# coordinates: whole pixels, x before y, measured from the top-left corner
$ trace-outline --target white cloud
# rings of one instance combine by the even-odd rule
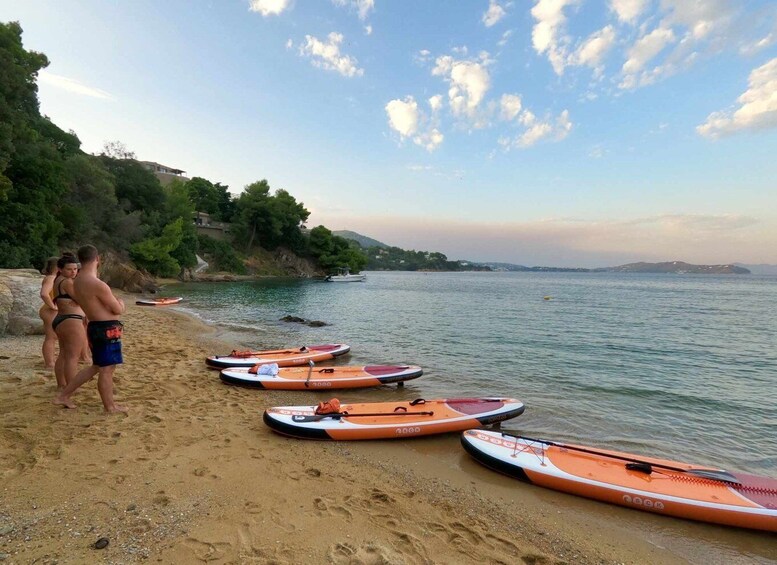
[[[415,134],[418,129],[420,115],[417,102],[412,96],[408,96],[403,100],[395,99],[390,101],[385,108],[388,115],[390,127],[399,133],[401,137],[409,137]]]
[[[648,0],[610,0],[610,9],[615,12],[619,20],[626,23],[632,23],[636,21],[638,17],[642,14],[648,4]]]
[[[432,75],[441,76],[450,84],[448,93],[450,109],[454,116],[476,118],[478,108],[490,87],[490,76],[486,66],[490,64],[487,53],[483,52],[477,60],[457,60],[449,55],[438,57]]]
[[[653,83],[660,77],[675,71],[677,62],[675,57],[662,65],[657,65],[648,70],[643,70],[645,66],[670,44],[674,42],[676,38],[672,29],[660,26],[639,38],[628,51],[626,62],[622,66],[623,77],[618,86],[622,89],[631,89]],[[690,64],[696,56],[692,52],[683,64]]]
[[[699,134],[711,138],[715,138],[745,130],[753,130],[777,127],[777,57],[753,70],[749,77],[749,88],[737,99],[741,106],[732,112],[728,111],[715,112],[709,115],[705,123],[696,128]]]
[[[254,12],[258,12],[264,17],[272,15],[279,15],[290,6],[292,0],[250,0],[249,10]]]
[[[686,27],[694,39],[700,39],[721,28],[726,26],[734,16],[736,6],[729,0],[661,0],[661,8],[667,13],[665,21],[668,25],[676,25]]]
[[[482,15],[482,20],[486,27],[491,27],[500,21],[506,14],[506,12],[502,6],[495,0],[490,0],[488,10]]]
[[[777,34],[773,33],[771,33],[758,40],[752,41],[741,46],[739,50],[740,54],[748,56],[753,55],[770,46],[777,41]]]
[[[292,49],[293,47],[293,43],[292,39],[288,39],[285,45],[287,49]]]
[[[529,147],[546,138],[550,138],[556,141],[562,140],[566,138],[571,130],[573,125],[569,119],[569,114],[568,110],[563,110],[555,120],[539,121],[534,115],[529,112],[525,112],[527,118],[522,122],[529,127],[523,134],[518,137],[515,143],[518,147],[524,148]]]
[[[507,43],[510,37],[513,33],[513,30],[508,30],[503,33],[501,38],[498,42],[497,45],[500,47],[504,47]]]
[[[565,7],[575,4],[578,0],[538,0],[530,12],[536,21],[532,31],[532,44],[538,54],[546,53],[556,74],[562,75],[567,62],[569,38],[565,35],[566,17],[563,12]]]
[[[366,25],[364,28],[366,36],[367,35],[371,35],[373,31],[373,29],[371,25]]]
[[[38,82],[45,84],[74,93],[100,99],[113,99],[111,94],[103,90],[85,85],[77,80],[52,73],[42,69],[38,74]]]
[[[615,30],[612,25],[608,25],[590,35],[582,44],[571,58],[575,64],[588,66],[596,70],[597,75],[603,74],[604,69],[602,62],[605,56],[614,45],[616,36]]]
[[[374,0],[332,0],[335,5],[339,7],[346,7],[356,11],[360,20],[364,20],[368,17],[370,12],[374,9]]]
[[[443,96],[438,94],[430,97],[428,101],[433,114],[437,113],[442,108],[443,102]]]
[[[506,121],[512,121],[518,116],[522,108],[522,103],[520,95],[507,94],[503,94],[500,100],[500,117]]]
[[[421,125],[428,122],[427,118],[419,108],[417,103],[413,96],[407,96],[404,100],[396,99],[390,101],[385,107],[390,127],[399,134],[401,139],[410,139],[416,144],[431,152],[443,142],[444,136],[437,128],[427,125],[426,131],[421,131]],[[429,104],[433,106],[432,99],[437,97],[432,97]]]
[[[300,55],[310,57],[314,66],[327,70],[332,70],[338,72],[342,75],[347,77],[360,76],[364,75],[364,70],[358,67],[358,62],[354,57],[341,54],[340,47],[344,38],[342,34],[332,32],[327,36],[327,40],[323,41],[309,35],[305,35],[305,44],[300,46],[299,51]]]

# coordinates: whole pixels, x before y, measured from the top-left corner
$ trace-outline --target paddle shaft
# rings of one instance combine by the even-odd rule
[[[331,418],[338,419],[346,417],[371,417],[394,416],[402,416],[425,415],[430,416],[435,413],[432,411],[421,411],[419,412],[405,412],[371,413],[342,413],[320,414],[307,416],[301,415],[297,417],[299,421],[307,421],[305,422],[319,421],[326,418]]]
[[[721,470],[693,469],[685,469],[669,465],[616,455],[596,450],[562,444],[544,440],[522,436],[513,436],[503,433],[504,436],[536,442],[564,449],[572,450],[594,455],[602,456],[630,463],[636,463],[687,474],[693,474],[697,471],[708,473],[712,472],[720,474]],[[712,477],[705,474],[704,478],[725,482],[740,483],[732,475],[732,479],[718,478]]]

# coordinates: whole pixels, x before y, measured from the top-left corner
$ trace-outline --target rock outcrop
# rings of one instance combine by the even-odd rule
[[[139,270],[123,261],[113,253],[108,252],[100,255],[101,261],[99,272],[100,278],[113,288],[120,289],[132,293],[155,293],[158,289],[155,279],[151,275],[144,271]]]
[[[42,334],[44,330],[42,321],[38,314],[38,310],[42,304],[40,297],[40,287],[43,276],[37,271],[32,269],[0,269],[0,334],[23,335]]]

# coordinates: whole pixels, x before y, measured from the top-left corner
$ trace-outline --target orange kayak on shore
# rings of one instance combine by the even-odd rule
[[[258,367],[246,368],[235,367],[221,370],[220,379],[228,384],[275,390],[324,390],[371,387],[396,383],[400,385],[406,381],[420,377],[424,373],[420,367],[404,365],[372,365],[368,366],[316,367],[289,367],[277,369],[277,374],[262,374]]]
[[[205,363],[210,367],[221,369],[235,367],[251,367],[264,364],[276,364],[281,367],[304,365],[310,362],[319,362],[333,359],[350,351],[350,346],[343,344],[323,344],[284,349],[259,351],[240,351],[234,350],[228,355],[206,357]]]
[[[180,303],[184,299],[181,297],[176,297],[172,298],[143,299],[136,300],[136,305],[149,306],[163,306],[176,304]]]
[[[524,404],[515,399],[501,398],[457,398],[429,400],[419,399],[411,401],[373,403],[341,403],[335,399],[329,402],[338,406],[337,412],[317,413],[317,406],[290,406],[269,408],[264,413],[264,422],[276,432],[298,438],[313,439],[358,440],[404,438],[459,431],[472,427],[491,424],[519,416],[524,410]]]
[[[465,450],[483,465],[518,479],[537,485],[601,501],[659,514],[731,526],[777,532],[777,480],[748,474],[700,467],[673,461],[569,444],[563,444],[483,430],[468,430],[462,434],[461,442]]]

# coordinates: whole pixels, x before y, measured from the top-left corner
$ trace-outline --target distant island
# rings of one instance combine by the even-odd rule
[[[646,262],[631,263],[612,267],[594,268],[578,268],[543,266],[527,266],[502,262],[484,262],[465,260],[450,261],[444,254],[437,252],[406,250],[392,246],[352,231],[343,230],[333,232],[333,234],[355,243],[364,250],[368,257],[367,270],[438,271],[490,271],[513,272],[569,272],[592,273],[607,272],[630,273],[702,274],[751,274],[749,268],[736,264],[712,265],[697,265],[679,261],[650,263]]]

